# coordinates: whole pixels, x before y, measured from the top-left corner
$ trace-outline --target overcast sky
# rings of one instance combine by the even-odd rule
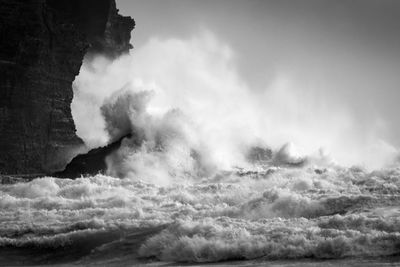
[[[146,44],[150,38],[188,38],[204,29],[211,31],[223,42],[230,46],[235,54],[238,71],[253,90],[262,90],[277,73],[285,73],[297,81],[298,89],[303,91],[306,97],[308,90],[339,103],[354,113],[360,123],[368,125],[369,121],[380,121],[387,131],[383,134],[393,144],[400,146],[400,123],[398,103],[400,99],[400,1],[396,0],[256,0],[129,0],[117,0],[117,5],[122,14],[132,16],[136,22],[136,28],[133,33],[132,42],[137,49]]]

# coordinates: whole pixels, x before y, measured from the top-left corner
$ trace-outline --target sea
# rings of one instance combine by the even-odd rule
[[[190,175],[162,185],[143,180],[139,177],[122,179],[100,174],[76,179],[65,179],[50,177],[41,177],[31,180],[20,178],[2,180],[0,187],[0,266],[327,266],[400,266],[400,167],[395,166],[370,172],[360,167],[330,166],[322,169],[311,166],[255,166],[251,168],[239,168],[222,171],[203,177]]]

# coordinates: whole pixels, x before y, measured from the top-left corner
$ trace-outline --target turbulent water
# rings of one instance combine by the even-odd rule
[[[219,172],[209,177],[191,177],[163,186],[135,179],[122,179],[101,175],[73,180],[48,177],[39,178],[29,182],[8,183],[0,185],[0,265],[72,263],[86,265],[93,264],[116,265],[142,264],[157,265],[168,262],[181,263],[203,263],[227,261],[242,265],[269,262],[278,266],[290,266],[296,262],[309,266],[317,266],[320,260],[330,259],[330,263],[355,265],[367,259],[369,263],[390,264],[397,261],[400,250],[400,167],[370,172],[357,168],[342,168],[334,165],[328,168],[255,166],[254,169]]]
[[[398,150],[383,139],[370,119],[365,127],[343,107],[330,101],[325,102],[284,76],[263,90],[251,90],[240,76],[236,68],[233,51],[210,34],[204,34],[189,40],[171,39],[155,39],[136,51],[134,56],[124,56],[112,62],[102,56],[84,63],[74,84],[74,101],[71,107],[78,134],[89,148],[111,143],[130,133],[131,137],[123,140],[119,149],[106,158],[107,174],[73,180],[44,177],[25,182],[20,179],[3,181],[0,187],[0,265],[98,265],[103,266],[199,264],[295,266],[321,266],[321,261],[328,266],[355,266],[396,265],[400,255],[400,170],[398,166]],[[288,141],[293,141],[306,151],[298,151],[290,144],[278,148]],[[376,171],[353,167],[340,167],[360,164]]]

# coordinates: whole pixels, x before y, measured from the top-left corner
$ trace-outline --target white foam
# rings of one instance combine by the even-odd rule
[[[369,173],[359,169],[332,168],[320,173],[311,168],[275,168],[273,172],[265,171],[245,175],[233,172],[222,172],[218,175],[199,180],[188,177],[182,177],[170,184],[163,186],[141,181],[138,177],[122,179],[101,175],[73,180],[45,177],[28,182],[0,186],[0,246],[22,246],[59,247],[71,245],[89,237],[95,241],[98,236],[133,230],[153,228],[167,224],[167,229],[144,238],[136,249],[141,257],[155,257],[161,260],[204,262],[235,259],[312,257],[321,258],[337,258],[349,256],[379,256],[397,253],[400,240],[400,214],[398,193],[400,189],[400,168],[388,169]]]

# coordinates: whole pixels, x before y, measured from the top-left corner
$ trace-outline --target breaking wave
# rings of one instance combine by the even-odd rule
[[[95,261],[107,255],[144,261],[155,258],[161,261],[188,262],[211,262],[244,259],[275,259],[310,258],[323,259],[356,256],[382,256],[395,255],[400,252],[400,167],[371,172],[356,168],[329,167],[323,170],[310,167],[298,168],[270,167],[263,170],[239,170],[219,173],[199,181],[187,179],[177,184],[162,186],[135,179],[122,179],[101,175],[73,180],[44,177],[26,183],[4,184],[0,186],[0,247],[64,249],[82,245],[88,250],[81,261]]]
[[[122,140],[120,148],[106,158],[107,173],[73,180],[44,177],[27,182],[6,180],[0,185],[0,262],[22,264],[67,263],[122,265],[155,261],[190,262],[212,262],[238,260],[317,259],[335,259],[349,257],[376,257],[400,255],[400,168],[396,162],[398,151],[379,137],[377,129],[358,129],[352,116],[346,108],[332,102],[328,110],[295,90],[289,79],[278,78],[266,91],[250,90],[237,73],[233,51],[208,32],[190,40],[152,40],[134,56],[124,56],[111,63],[100,56],[85,62],[74,84],[74,99],[72,109],[78,132],[89,148],[103,145],[129,135]]]

